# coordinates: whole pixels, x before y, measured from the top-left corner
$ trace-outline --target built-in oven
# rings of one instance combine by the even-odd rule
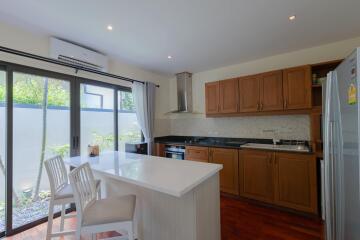
[[[165,157],[174,159],[183,160],[185,159],[185,146],[178,146],[170,145],[166,145],[164,150],[165,154]]]

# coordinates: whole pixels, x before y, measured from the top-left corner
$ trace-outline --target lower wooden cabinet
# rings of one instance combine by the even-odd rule
[[[155,148],[154,155],[157,156],[161,157],[165,157],[165,144],[159,143],[155,143]]]
[[[276,204],[302,211],[314,213],[318,212],[317,205],[317,190],[316,167],[316,161],[315,156],[311,155],[288,153],[276,153],[275,166],[275,173],[276,189],[275,200]]]
[[[239,174],[240,196],[265,202],[280,206],[314,214],[318,214],[317,189],[316,160],[314,155],[310,154],[290,153],[285,153],[260,150],[239,150]]]
[[[274,158],[274,154],[270,152],[265,151],[249,150],[244,151],[240,151],[239,164],[239,170],[240,194],[241,196],[267,202],[273,202],[274,198],[274,169],[273,164]]]
[[[214,148],[210,148],[209,152],[210,152],[209,162],[214,163],[222,164],[223,168],[220,172],[220,188],[222,192],[239,195],[239,186],[238,163],[238,149]]]
[[[209,160],[209,148],[207,147],[188,146],[186,146],[186,147],[185,156],[185,160],[189,160],[203,162],[208,162]]]

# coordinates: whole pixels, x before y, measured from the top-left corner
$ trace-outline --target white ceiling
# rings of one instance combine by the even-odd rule
[[[126,62],[157,72],[170,73],[185,71],[197,72],[209,69],[238,63],[286,52],[353,37],[360,35],[360,0],[354,0],[120,0],[1,0],[0,17],[1,21],[22,25],[32,30],[40,31],[85,45]],[[287,17],[295,13],[297,17],[295,22],[290,22]],[[114,29],[111,33],[105,29],[108,24],[112,24]],[[172,55],[174,59],[168,60],[167,55]]]

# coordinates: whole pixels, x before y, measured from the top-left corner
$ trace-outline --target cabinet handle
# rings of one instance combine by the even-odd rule
[[[263,110],[263,103],[261,101],[260,106],[260,110]]]
[[[287,100],[285,100],[284,104],[285,110],[287,107]]]

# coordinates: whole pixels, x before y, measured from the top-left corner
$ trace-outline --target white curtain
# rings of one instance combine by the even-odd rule
[[[132,91],[134,99],[136,110],[137,119],[143,133],[146,141],[148,145],[148,155],[152,154],[153,145],[154,137],[153,132],[154,134],[154,127],[155,105],[155,95],[156,85],[152,83],[146,82],[144,83],[134,82],[132,86]]]

